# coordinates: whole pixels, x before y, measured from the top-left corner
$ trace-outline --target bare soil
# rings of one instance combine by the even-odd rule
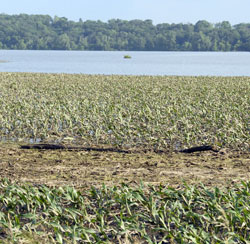
[[[167,184],[171,186],[181,185],[184,181],[190,184],[197,184],[202,183],[208,186],[228,186],[241,181],[250,179],[250,152],[232,151],[225,149],[218,152],[208,151],[200,152],[196,152],[188,154],[172,152],[159,153],[149,152],[138,152],[132,153],[101,151],[83,151],[49,150],[23,149],[17,144],[10,144],[2,143],[0,146],[0,178],[7,178],[19,182],[29,182],[33,184],[43,184],[57,186],[69,185],[80,189],[89,188],[92,186],[99,186],[103,184],[109,185],[118,184],[122,182],[129,184],[138,184],[141,180],[146,184]]]

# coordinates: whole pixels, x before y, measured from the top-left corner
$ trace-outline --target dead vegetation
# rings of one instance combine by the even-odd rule
[[[250,179],[250,154],[246,152],[223,150],[219,152],[209,151],[195,152],[187,154],[172,152],[158,153],[152,152],[130,153],[106,151],[78,151],[56,150],[38,150],[20,149],[19,145],[13,144],[0,144],[0,170],[2,178],[8,178],[20,182],[30,182],[34,184],[61,185],[70,185],[79,188],[88,188],[91,186],[98,186],[103,184],[110,185],[122,182],[133,184],[141,182],[156,184],[162,183],[174,186],[178,185],[185,181],[189,183],[197,183],[201,182],[206,185],[217,186]]]

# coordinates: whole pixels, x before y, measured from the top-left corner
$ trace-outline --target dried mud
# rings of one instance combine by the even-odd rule
[[[109,185],[118,184],[122,182],[130,184],[138,184],[141,180],[146,184],[167,184],[171,186],[181,185],[184,181],[191,184],[197,184],[202,183],[208,186],[227,186],[231,184],[250,179],[250,152],[235,152],[228,150],[222,150],[218,152],[209,151],[186,154],[173,152],[159,153],[148,152],[144,153],[99,152],[93,151],[38,150],[20,149],[20,145],[14,144],[0,144],[0,172],[1,178],[6,178],[19,182],[29,182],[33,184],[44,184],[58,186],[69,185],[80,189],[89,188],[92,186],[99,186],[103,184]]]

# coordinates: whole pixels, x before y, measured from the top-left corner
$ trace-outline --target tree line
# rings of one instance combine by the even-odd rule
[[[142,51],[250,51],[250,23],[241,23],[233,26],[227,21],[214,24],[201,20],[194,24],[188,23],[171,24],[165,23],[154,25],[152,20],[131,20],[131,21],[116,19],[112,19],[107,22],[86,20],[72,21],[64,17],[52,17],[48,15],[29,15],[25,14],[15,15],[0,14],[0,49],[43,50],[119,50]]]

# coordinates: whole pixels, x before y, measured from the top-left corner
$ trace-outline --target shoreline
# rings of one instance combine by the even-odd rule
[[[175,78],[230,78],[228,79],[235,78],[250,78],[250,76],[238,75],[233,76],[227,75],[229,76],[208,75],[151,75],[143,74],[139,75],[133,74],[103,74],[79,73],[74,73],[54,72],[36,72],[18,71],[0,71],[0,74],[9,74],[7,73],[14,74],[24,74],[43,75],[56,75],[61,76],[59,75],[72,76],[85,76],[96,77],[94,76],[103,77],[132,77],[130,78],[137,77],[149,77],[158,78],[156,77],[163,78],[168,78],[166,77]],[[7,63],[10,61],[5,61],[2,63]],[[1,60],[0,62],[1,64]]]

